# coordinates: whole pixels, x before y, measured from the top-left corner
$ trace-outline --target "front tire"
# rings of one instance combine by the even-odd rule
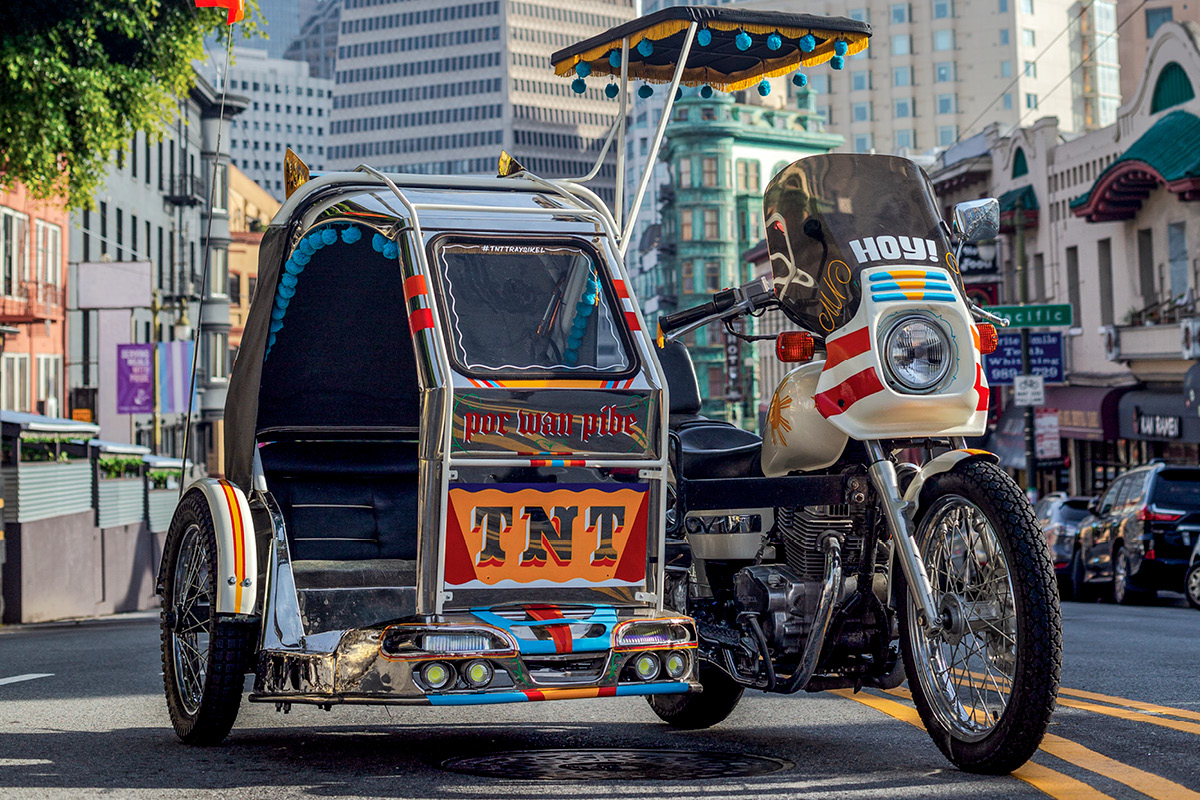
[[[704,691],[700,693],[661,695],[651,695],[647,697],[650,706],[660,718],[674,728],[684,730],[693,730],[709,728],[725,720],[732,712],[742,697],[744,687],[737,683],[721,669],[701,660],[699,667],[699,677]]]
[[[221,619],[214,611],[217,592],[217,549],[214,523],[206,499],[196,491],[183,498],[172,521],[163,551],[167,566],[163,584],[161,642],[164,687],[171,723],[180,740],[193,745],[218,745],[228,734],[236,718],[242,697],[245,675],[257,636],[257,624]]]
[[[923,627],[902,573],[898,573],[901,646],[913,700],[928,732],[947,758],[964,771],[986,774],[1007,774],[1024,764],[1037,751],[1053,712],[1060,678],[1062,649],[1061,613],[1053,565],[1028,499],[1011,478],[990,462],[970,461],[930,478],[923,487],[916,528],[916,544],[927,571],[941,618],[932,632]]]

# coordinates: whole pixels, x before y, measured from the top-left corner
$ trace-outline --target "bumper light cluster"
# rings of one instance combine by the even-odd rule
[[[632,673],[639,680],[648,682],[656,680],[663,674],[673,680],[680,680],[686,675],[690,665],[690,657],[685,651],[674,650],[664,653],[643,652],[637,655],[632,659]]]
[[[472,689],[484,689],[490,685],[495,675],[495,670],[491,663],[483,659],[475,659],[461,664],[457,671],[450,663],[439,661],[428,662],[419,666],[415,671],[426,688],[435,691],[455,688],[460,678],[465,686]]]
[[[670,649],[695,646],[695,639],[689,620],[672,618],[646,620],[632,620],[624,623],[617,628],[614,634],[614,648],[619,651],[625,651],[649,649]]]

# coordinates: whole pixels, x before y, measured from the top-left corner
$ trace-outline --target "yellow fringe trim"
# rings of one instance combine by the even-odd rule
[[[807,34],[824,39],[813,51],[805,54],[798,50],[782,57],[765,59],[761,66],[731,74],[714,73],[712,69],[704,67],[685,69],[680,82],[687,86],[708,85],[725,92],[739,91],[757,83],[764,78],[781,77],[801,67],[812,67],[828,62],[834,55],[835,40],[840,39],[847,43],[846,57],[856,55],[869,47],[868,35],[860,33],[830,31],[817,28],[799,28],[762,25],[741,25],[714,21],[706,24],[712,29],[725,31],[744,30],[749,33],[762,35],[776,32],[791,39],[797,39]],[[586,61],[591,65],[593,75],[620,75],[620,67],[613,68],[608,60],[609,52],[622,46],[618,39],[554,64],[556,74],[561,77],[571,75],[579,62]],[[691,22],[686,20],[670,20],[629,35],[629,48],[632,52],[643,39],[659,41],[687,29]],[[670,82],[676,68],[672,64],[656,67],[630,61],[629,78],[654,83]]]

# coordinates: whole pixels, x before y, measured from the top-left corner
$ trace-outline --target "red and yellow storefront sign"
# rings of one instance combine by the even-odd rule
[[[645,583],[648,488],[646,484],[602,485],[547,484],[465,484],[450,487],[446,542],[445,579],[446,587],[476,588],[637,586]]]

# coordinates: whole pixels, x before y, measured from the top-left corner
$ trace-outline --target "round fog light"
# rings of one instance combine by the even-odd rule
[[[665,664],[667,675],[674,679],[679,679],[686,673],[688,665],[688,659],[686,655],[679,651],[672,651],[667,656],[665,660]]]
[[[463,669],[463,677],[467,684],[473,688],[482,688],[488,685],[491,681],[494,675],[494,671],[490,663],[481,659],[477,659],[467,663]]]
[[[658,658],[649,653],[641,653],[635,660],[634,668],[638,678],[645,681],[650,681],[654,679],[658,676],[660,667]]]
[[[422,667],[420,673],[423,680],[430,688],[435,690],[444,688],[451,682],[453,673],[451,669],[447,664],[440,662],[434,662],[426,664]]]

